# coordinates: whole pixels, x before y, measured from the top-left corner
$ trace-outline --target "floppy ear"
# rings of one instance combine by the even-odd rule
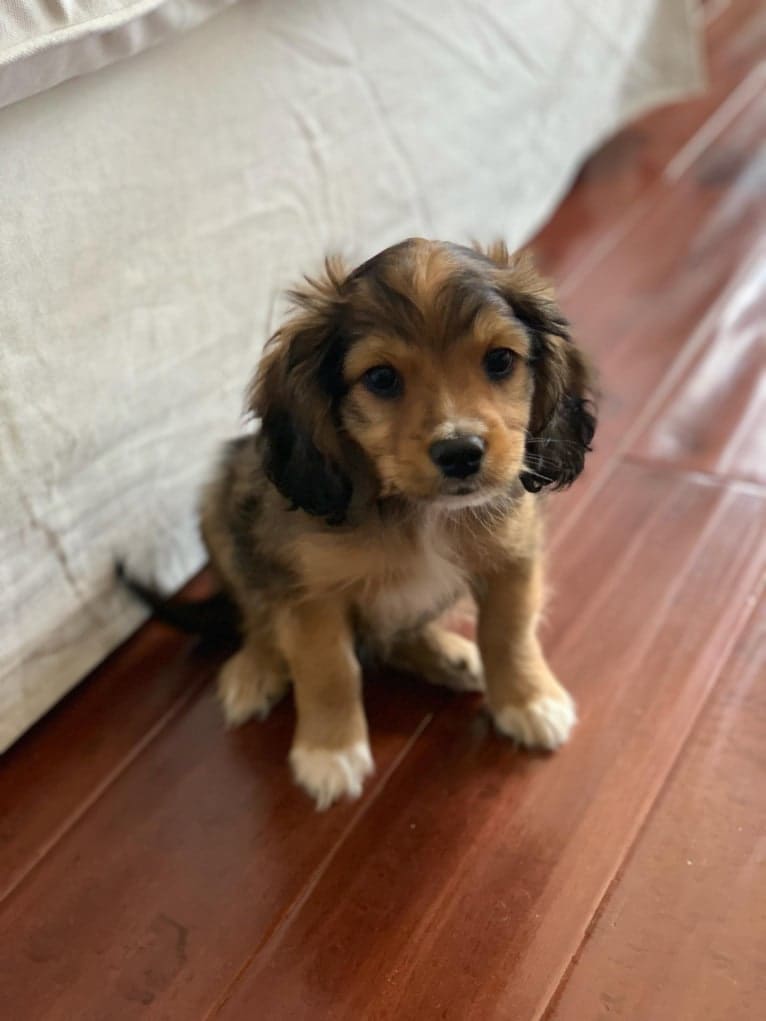
[[[596,419],[592,405],[593,374],[586,356],[572,341],[568,324],[554,301],[548,284],[538,274],[529,254],[511,256],[500,241],[483,252],[497,266],[505,270],[501,275],[501,290],[517,318],[526,328],[530,338],[530,364],[533,375],[533,393],[525,457],[525,470],[519,478],[529,492],[537,492],[547,486],[557,489],[570,485],[580,474],[596,428]]]
[[[343,454],[337,432],[337,404],[346,391],[341,369],[346,347],[342,329],[345,271],[338,261],[326,260],[324,276],[316,280],[307,278],[305,286],[289,293],[297,312],[269,341],[250,390],[249,409],[262,419],[261,434],[265,442],[264,465],[267,476],[293,506],[336,525],[344,522],[351,496],[351,482],[342,467]]]

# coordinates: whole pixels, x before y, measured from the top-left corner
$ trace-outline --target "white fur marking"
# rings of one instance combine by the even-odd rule
[[[570,696],[564,691],[560,697],[542,696],[523,707],[508,705],[494,714],[496,726],[505,735],[513,738],[525,747],[554,750],[566,742],[577,720],[576,707]]]
[[[290,753],[290,762],[295,780],[315,800],[318,811],[324,810],[341,797],[357,798],[361,793],[364,779],[373,772],[374,767],[368,743],[363,740],[347,748],[336,750],[295,746]]]
[[[362,602],[359,608],[364,618],[378,635],[393,634],[416,623],[435,608],[447,605],[465,590],[465,578],[460,568],[434,547],[439,538],[432,535],[432,529],[425,529],[423,536],[423,544],[415,556],[406,575],[388,580],[379,585],[374,595]]]
[[[435,509],[448,512],[467,508],[484,506],[495,502],[501,494],[497,489],[481,489],[465,494],[444,494],[437,497],[433,500],[432,505]]]

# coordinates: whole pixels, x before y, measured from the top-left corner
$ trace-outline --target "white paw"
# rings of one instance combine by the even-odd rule
[[[505,735],[513,738],[525,747],[554,750],[566,742],[577,720],[575,704],[567,692],[563,691],[555,696],[548,695],[539,697],[523,707],[508,705],[496,712],[494,716],[496,727]]]
[[[363,740],[347,748],[336,750],[295,746],[290,753],[290,762],[295,780],[315,801],[318,810],[324,810],[344,795],[356,799],[361,793],[364,779],[373,772],[374,767],[368,743]]]
[[[260,673],[243,653],[239,652],[230,658],[222,667],[218,676],[218,694],[226,722],[228,727],[236,727],[253,717],[265,719],[273,705],[286,693],[288,686],[287,681],[267,673]]]

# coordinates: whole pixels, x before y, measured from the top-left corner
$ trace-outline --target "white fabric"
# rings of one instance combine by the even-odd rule
[[[96,70],[155,45],[174,34],[191,28],[236,0],[1,0],[0,5],[0,107],[28,97],[71,78]]]
[[[700,85],[696,35],[681,0],[556,0],[507,3],[379,0],[260,0],[235,6],[186,36],[0,111],[0,270],[0,723],[0,746],[10,742],[136,626],[141,612],[112,583],[112,557],[123,553],[135,573],[175,588],[203,562],[195,524],[196,493],[219,441],[237,429],[245,384],[275,317],[275,295],[332,247],[357,259],[415,233],[457,240],[503,236],[514,246],[527,237],[551,209],[583,156],[596,142],[638,109]]]

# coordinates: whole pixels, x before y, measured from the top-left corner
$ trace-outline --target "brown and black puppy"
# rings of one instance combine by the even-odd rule
[[[501,243],[483,251],[413,238],[382,252],[351,272],[328,260],[325,275],[293,293],[294,313],[270,340],[250,392],[251,411],[261,419],[260,432],[231,442],[203,500],[202,527],[213,565],[239,609],[244,637],[242,648],[223,668],[218,683],[226,717],[231,724],[262,713],[293,684],[298,719],[290,759],[295,778],[322,808],[344,795],[357,796],[372,767],[356,651],[361,642],[381,660],[458,689],[484,688],[498,730],[528,747],[554,749],[566,740],[576,719],[574,703],[548,667],[535,632],[542,598],[539,490],[567,485],[579,476],[596,424],[589,407],[589,370],[552,298],[526,258],[510,256]],[[440,627],[436,618],[467,590],[478,603],[478,646]]]

